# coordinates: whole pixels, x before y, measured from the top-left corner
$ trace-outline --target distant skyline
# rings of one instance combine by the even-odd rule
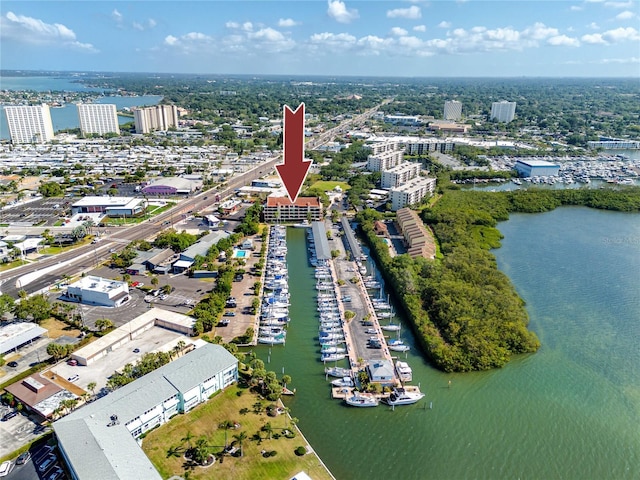
[[[205,1],[1,1],[0,6],[0,68],[20,70],[99,71],[222,74],[410,76],[431,77],[476,76],[601,77],[640,77],[640,2],[597,0],[575,1],[482,1],[468,0],[412,1]]]

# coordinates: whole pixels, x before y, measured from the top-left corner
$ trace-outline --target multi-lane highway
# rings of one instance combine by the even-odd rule
[[[148,221],[129,227],[109,227],[109,234],[96,244],[86,245],[52,257],[43,258],[35,262],[0,273],[0,291],[17,298],[20,290],[24,290],[29,294],[40,291],[59,281],[66,275],[72,276],[82,271],[88,270],[109,257],[113,248],[120,249],[132,241],[153,237],[163,228],[163,222],[169,222],[185,213],[192,211],[200,211],[212,205],[217,194],[221,198],[232,195],[237,188],[249,184],[254,180],[273,170],[276,164],[282,162],[282,156],[278,155],[244,173],[233,177],[227,181],[221,190],[211,190],[182,201],[172,208]],[[388,99],[363,113],[348,119],[307,142],[304,148],[313,149],[331,140],[337,135],[344,134],[350,129],[362,124],[368,119],[382,106],[392,100]]]

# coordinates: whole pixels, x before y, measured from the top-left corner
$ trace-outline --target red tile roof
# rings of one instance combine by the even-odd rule
[[[317,197],[298,197],[294,203],[291,202],[288,197],[268,197],[266,207],[290,206],[294,205],[298,207],[320,207],[320,203]]]

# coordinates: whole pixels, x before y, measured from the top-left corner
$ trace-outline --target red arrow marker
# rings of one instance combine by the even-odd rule
[[[297,109],[293,111],[285,104],[283,108],[283,116],[284,120],[283,133],[284,163],[275,166],[284,185],[291,203],[294,203],[299,195],[301,188],[313,161],[304,159],[304,128],[305,104],[301,103]]]

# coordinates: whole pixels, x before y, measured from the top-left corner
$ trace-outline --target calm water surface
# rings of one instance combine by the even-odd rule
[[[432,368],[413,352],[407,357],[414,370],[414,381],[427,394],[423,401],[413,406],[397,408],[352,409],[332,400],[318,355],[313,270],[307,264],[303,229],[288,230],[291,303],[291,322],[286,346],[259,349],[268,369],[291,374],[298,394],[287,402],[306,436],[338,479],[516,479],[640,479],[640,281],[640,215],[605,212],[582,208],[561,208],[549,213],[533,215],[515,215],[499,226],[505,237],[502,248],[495,251],[500,268],[509,275],[527,304],[533,330],[540,336],[543,346],[537,354],[518,357],[502,370],[467,374],[444,374]],[[414,345],[408,327],[401,333],[405,341]]]

